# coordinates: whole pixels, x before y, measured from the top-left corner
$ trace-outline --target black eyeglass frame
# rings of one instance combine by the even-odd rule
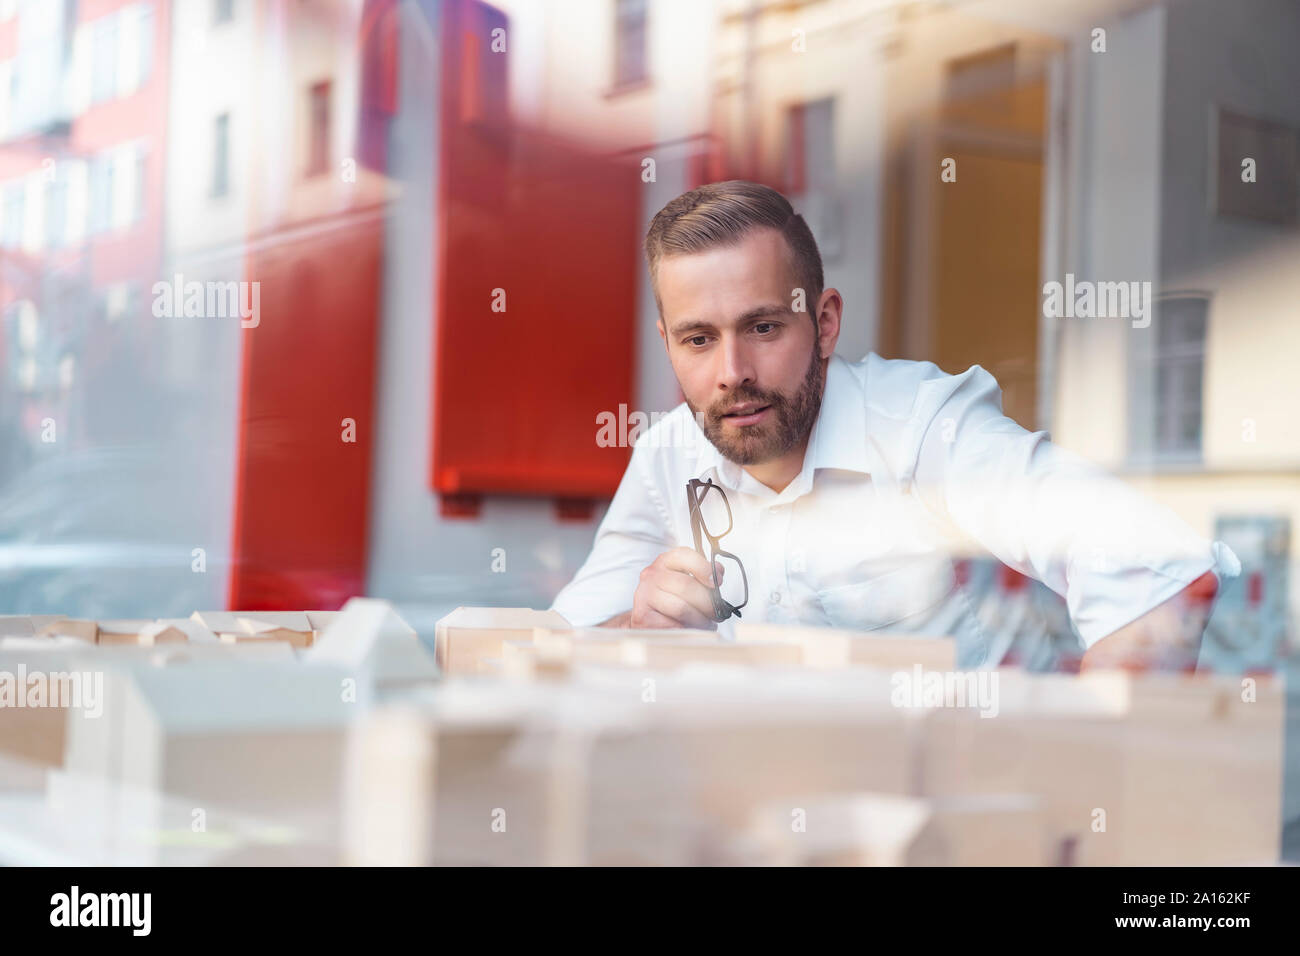
[[[699,554],[709,560],[712,584],[710,594],[714,610],[713,620],[718,623],[728,620],[733,614],[737,617],[742,617],[740,609],[748,603],[748,588],[747,577],[742,563],[736,554],[720,549],[719,540],[731,531],[734,523],[729,503],[722,487],[711,480],[690,479],[687,484],[687,494],[694,547]],[[722,597],[716,562],[717,557],[730,558],[740,570],[745,596],[739,605],[733,605]],[[717,490],[727,511],[728,521],[726,530],[714,535],[706,526],[701,511],[701,503],[711,490]],[[708,538],[711,553],[706,556],[703,547],[703,538]]]

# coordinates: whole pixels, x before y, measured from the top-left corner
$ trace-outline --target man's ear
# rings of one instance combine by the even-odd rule
[[[657,330],[663,340],[666,352],[667,352],[668,346],[666,335],[666,330],[662,318],[657,320],[656,325]]]
[[[815,324],[819,343],[819,353],[822,358],[828,358],[834,353],[841,326],[843,300],[837,289],[829,288],[824,290],[817,303]]]

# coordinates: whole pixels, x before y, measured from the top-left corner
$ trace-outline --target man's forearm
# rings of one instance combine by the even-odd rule
[[[1218,585],[1216,577],[1208,572],[1181,592],[1134,621],[1100,640],[1085,653],[1082,664],[1084,669],[1101,668],[1180,670],[1195,669],[1204,632]]]
[[[613,617],[606,621],[598,625],[599,627],[618,628],[625,628],[630,627],[632,612],[629,610]]]

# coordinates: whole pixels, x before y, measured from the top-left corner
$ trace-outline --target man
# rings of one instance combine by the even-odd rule
[[[1087,649],[1084,665],[1193,666],[1210,603],[1221,578],[1239,575],[1241,566],[1227,546],[1202,540],[1172,513],[1003,415],[999,386],[978,364],[954,376],[927,362],[883,359],[873,353],[853,364],[834,354],[845,302],[835,288],[824,289],[820,255],[808,226],[779,192],[757,184],[735,181],[703,186],[676,198],[656,215],[645,238],[645,252],[660,317],[657,326],[686,402],[640,437],[587,560],[553,605],[573,625],[715,628],[732,637],[735,618],[715,624],[711,562],[696,552],[686,484],[692,479],[721,485],[733,518],[718,546],[741,559],[749,592],[743,620],[954,636],[961,666],[996,665],[951,557],[975,545],[1062,595]]]

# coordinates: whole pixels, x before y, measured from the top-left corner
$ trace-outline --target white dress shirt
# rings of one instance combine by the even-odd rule
[[[631,609],[640,572],[665,550],[693,545],[686,494],[688,479],[712,479],[726,491],[735,524],[719,545],[739,557],[748,576],[749,597],[743,620],[955,637],[960,667],[990,666],[989,643],[955,574],[954,558],[985,551],[1064,596],[1075,627],[1087,647],[1169,599],[1209,569],[1221,580],[1240,574],[1240,563],[1227,545],[1202,539],[1172,512],[1050,441],[1046,431],[1029,432],[1003,414],[997,381],[979,365],[952,376],[930,362],[884,359],[872,352],[856,364],[831,356],[822,404],[799,475],[778,494],[722,455],[702,433],[685,402],[639,436],[619,488],[597,531],[592,551],[571,582],[556,596],[553,607],[575,626],[595,625]],[[734,617],[718,626],[721,637],[734,637]]]

